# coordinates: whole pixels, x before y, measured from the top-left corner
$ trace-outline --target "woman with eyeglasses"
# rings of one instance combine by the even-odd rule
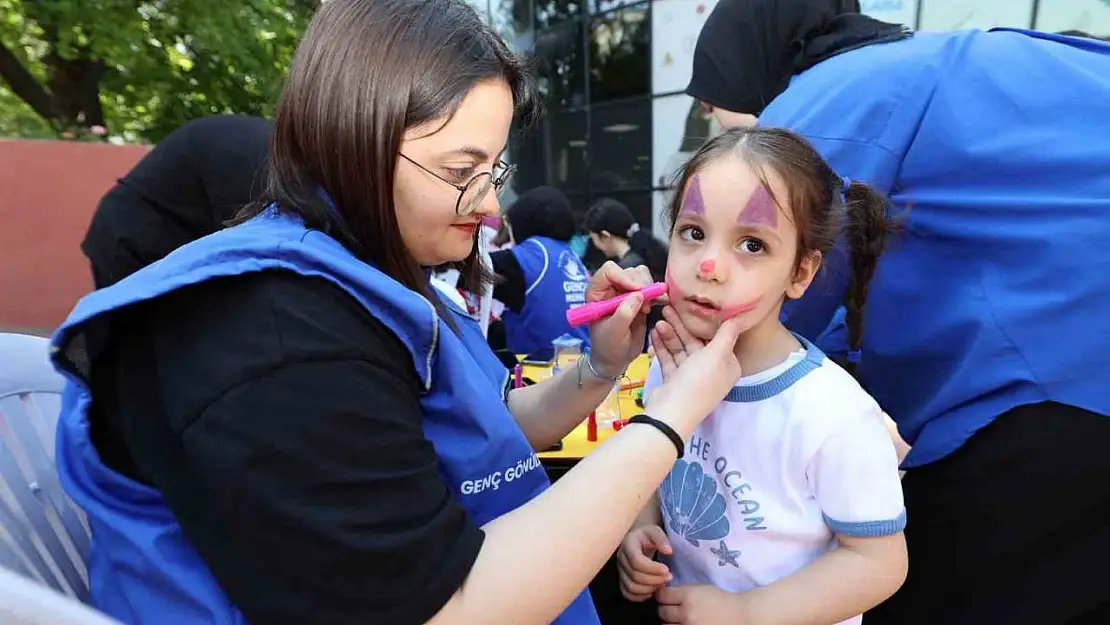
[[[502,218],[512,246],[508,249],[492,252],[490,256],[497,278],[493,296],[505,305],[502,320],[506,348],[516,354],[531,354],[550,349],[553,340],[565,334],[582,340],[585,348],[590,346],[588,329],[584,327],[571,328],[566,319],[567,310],[584,303],[589,280],[588,270],[568,244],[575,233],[574,219],[569,200],[563,192],[551,186],[540,186],[522,193]]]
[[[454,265],[470,287],[486,281],[474,241],[481,219],[496,214],[506,171],[499,163],[515,113],[526,121],[532,113],[535,89],[521,62],[464,0],[332,0],[321,5],[297,52],[278,108],[263,203],[240,216],[239,223],[179,248],[158,262],[84,298],[52,340],[54,362],[68,381],[57,433],[57,466],[66,492],[85,510],[93,534],[89,571],[94,605],[124,623],[223,624],[304,624],[593,625],[599,621],[586,588],[681,452],[695,425],[724,397],[741,372],[732,350],[738,331],[727,324],[717,340],[676,355],[684,364],[655,393],[652,414],[626,426],[552,486],[536,456],[576,426],[600,403],[643,344],[645,304],[634,294],[617,312],[589,327],[592,350],[577,366],[534,386],[508,391],[506,370],[488,348],[477,324],[428,285],[432,269]],[[609,264],[587,284],[585,300],[600,300],[647,284],[647,274]]]

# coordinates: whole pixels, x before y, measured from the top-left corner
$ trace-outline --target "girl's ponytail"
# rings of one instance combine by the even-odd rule
[[[859,353],[862,347],[863,318],[870,282],[889,236],[896,229],[896,223],[889,215],[890,202],[885,196],[866,184],[845,179],[843,189],[845,216],[844,227],[850,249],[851,261],[851,275],[845,299],[845,319],[849,345],[849,370],[854,376]]]

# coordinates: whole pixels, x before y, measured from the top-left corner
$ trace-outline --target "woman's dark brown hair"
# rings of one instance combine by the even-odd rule
[[[521,126],[526,126],[536,114],[535,86],[526,66],[464,0],[330,0],[321,5],[298,47],[279,103],[263,201],[248,209],[238,220],[252,218],[272,203],[277,210],[299,216],[308,227],[324,231],[344,244],[355,255],[433,302],[448,321],[438,297],[433,295],[424,268],[417,263],[401,239],[394,204],[394,174],[405,130],[440,119],[449,119],[473,86],[488,80],[503,80],[511,89]],[[477,293],[486,277],[476,245],[469,256],[458,265],[462,287]]]
[[[806,254],[819,252],[825,257],[840,236],[848,243],[851,260],[851,277],[845,299],[846,319],[850,349],[857,352],[862,346],[863,314],[870,282],[879,258],[896,223],[889,215],[890,200],[866,184],[852,181],[845,189],[844,179],[837,175],[819,153],[802,137],[784,128],[732,128],[705,143],[676,175],[675,192],[669,205],[668,214],[672,227],[682,207],[683,191],[692,177],[716,159],[731,154],[737,154],[751,166],[769,193],[775,196],[767,174],[774,171],[784,182],[788,195],[786,203],[775,197],[776,205],[791,207],[789,212],[798,233],[798,256],[794,263],[799,264]]]

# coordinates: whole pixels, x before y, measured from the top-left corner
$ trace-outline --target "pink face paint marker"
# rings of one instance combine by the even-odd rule
[[[695,174],[690,181],[685,195],[683,199],[682,211],[698,215],[705,215],[705,206],[700,187],[699,177]]]
[[[702,274],[710,274],[714,272],[715,268],[715,261],[712,259],[708,259],[700,262],[699,268]]]
[[[739,225],[746,226],[762,226],[773,228],[777,227],[777,208],[773,198],[764,185],[759,185],[752,194],[744,208],[738,215],[736,220]]]
[[[667,291],[667,285],[663,283],[655,283],[640,290],[626,293],[604,300],[585,304],[566,311],[566,319],[571,327],[576,327],[587,324],[608,316],[617,310],[623,301],[635,293],[639,293],[643,297],[643,301],[651,301],[664,295]]]

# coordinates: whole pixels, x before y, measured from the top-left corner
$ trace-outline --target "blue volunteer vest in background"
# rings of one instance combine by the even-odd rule
[[[1001,414],[1024,404],[1054,401],[1110,416],[1110,45],[1100,41],[1010,29],[915,34],[906,40],[863,47],[831,58],[799,75],[759,118],[759,125],[790,128],[806,137],[839,174],[863,181],[890,195],[903,218],[903,230],[881,258],[871,284],[864,319],[862,358],[857,369],[867,389],[897,422],[902,436],[914,446],[903,466],[915,467],[944,457]],[[834,253],[804,297],[784,305],[786,325],[812,339],[823,331],[843,299],[850,266]]]
[[[187,539],[158,491],[116,473],[102,463],[92,443],[86,414],[92,398],[84,379],[97,362],[86,346],[85,331],[111,332],[111,312],[208,279],[278,268],[327,279],[344,289],[403,340],[426,390],[421,399],[424,433],[437,452],[442,476],[474,521],[480,526],[526,503],[551,485],[538,458],[504,405],[507,371],[488,348],[477,324],[452,306],[461,335],[452,332],[427,300],[352,255],[334,239],[304,227],[298,220],[268,211],[248,223],[199,239],[113,286],[84,297],[52,339],[55,364],[68,380],[57,435],[56,462],[66,492],[86,511],[93,534],[89,568],[92,594],[97,608],[126,623],[158,623],[219,625],[245,623]],[[555,622],[561,625],[597,624],[598,619],[587,590],[583,592]]]
[[[503,315],[507,347],[517,354],[528,354],[551,348],[551,341],[567,333],[582,340],[584,349],[589,347],[588,326],[571,328],[566,319],[566,310],[584,303],[589,280],[587,269],[568,244],[545,237],[533,236],[510,249],[522,270],[525,282],[525,302],[520,314],[506,309]]]

